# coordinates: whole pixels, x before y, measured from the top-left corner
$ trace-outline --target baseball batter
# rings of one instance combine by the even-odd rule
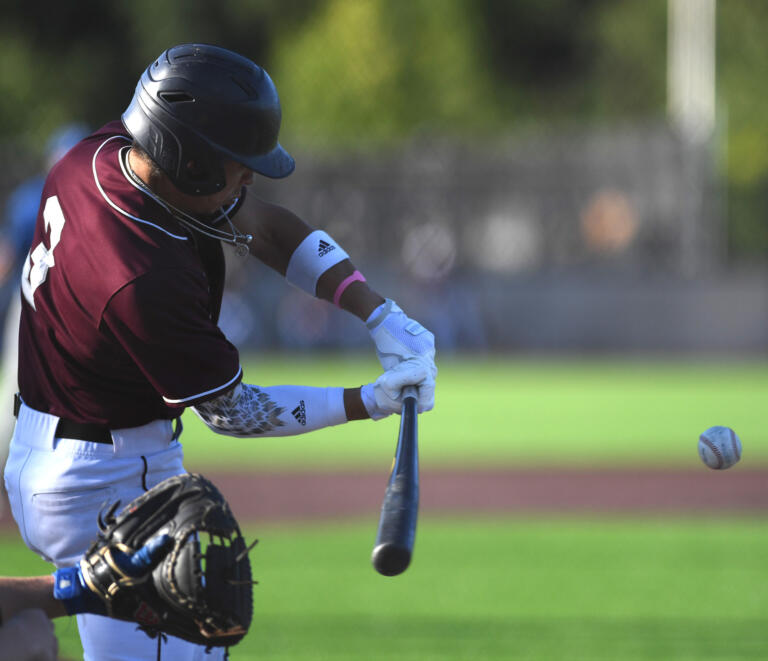
[[[282,207],[257,200],[254,214],[233,219],[255,174],[282,179],[294,170],[294,159],[277,143],[281,114],[277,92],[266,71],[238,54],[210,45],[186,44],[166,50],[143,74],[121,122],[111,122],[77,144],[51,171],[45,183],[36,228],[22,278],[17,419],[4,477],[13,515],[28,547],[59,567],[74,564],[94,537],[96,514],[106,501],[128,502],[163,479],[183,472],[180,415],[189,406],[214,432],[241,437],[291,435],[362,418],[378,419],[400,411],[403,386],[418,385],[420,412],[434,407],[434,335],[372,289],[338,243]],[[225,281],[222,242],[234,245],[241,255],[252,255],[283,274],[290,283],[359,317],[368,327],[385,372],[361,388],[250,385],[244,382],[238,352],[216,325]],[[77,619],[86,660],[157,658],[157,644],[130,624],[82,613]],[[219,658],[217,653],[170,636],[162,649],[169,659]]]

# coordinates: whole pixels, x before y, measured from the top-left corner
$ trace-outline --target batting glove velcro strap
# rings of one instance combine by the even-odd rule
[[[433,380],[438,373],[434,362],[435,352],[435,336],[418,322],[409,318],[393,300],[387,299],[384,303],[373,311],[366,323],[376,347],[378,357],[385,370],[390,370],[403,361],[419,358],[428,369]]]

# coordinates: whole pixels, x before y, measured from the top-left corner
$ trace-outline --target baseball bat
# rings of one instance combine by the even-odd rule
[[[394,576],[400,574],[409,566],[413,550],[417,520],[419,496],[418,453],[418,432],[416,398],[416,387],[411,386],[404,388],[404,394],[399,433],[395,457],[382,505],[376,538],[372,554],[372,563],[377,572],[385,576]]]

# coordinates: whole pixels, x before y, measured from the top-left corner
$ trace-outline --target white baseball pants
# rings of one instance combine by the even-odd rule
[[[32,409],[22,403],[11,442],[5,473],[5,484],[13,516],[28,547],[58,567],[71,566],[77,562],[97,535],[97,516],[103,505],[118,500],[124,505],[164,479],[185,472],[182,463],[182,446],[173,437],[172,422],[157,420],[141,427],[112,431],[113,445],[54,437],[58,418]],[[83,613],[77,617],[85,661],[155,661],[158,653],[158,643],[139,630],[135,624]],[[208,655],[203,647],[169,636],[161,647],[161,658],[165,660],[212,661],[225,658],[223,649],[213,649]]]

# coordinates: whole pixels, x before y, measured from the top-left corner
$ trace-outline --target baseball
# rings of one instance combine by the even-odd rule
[[[698,450],[700,458],[709,468],[719,470],[726,469],[734,465],[740,460],[742,447],[739,437],[731,428],[723,426],[713,426],[700,435],[698,446]]]

